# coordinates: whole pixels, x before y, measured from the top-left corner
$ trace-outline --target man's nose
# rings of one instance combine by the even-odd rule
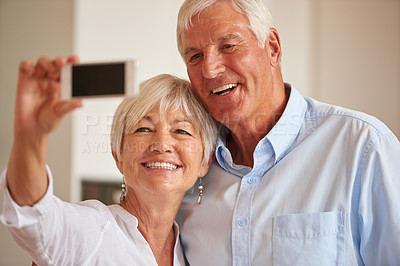
[[[224,72],[226,68],[223,63],[223,59],[221,54],[220,54],[216,51],[212,49],[209,49],[204,52],[203,67],[202,72],[203,70],[203,76],[208,79],[211,79],[217,77],[220,73]]]

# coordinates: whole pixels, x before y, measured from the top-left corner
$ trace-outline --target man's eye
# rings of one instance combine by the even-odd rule
[[[200,59],[201,55],[199,52],[198,54],[196,54],[192,55],[189,59],[189,63],[195,63]]]
[[[232,51],[234,50],[236,46],[232,44],[224,44],[223,46],[222,44],[221,50],[226,51]]]
[[[175,133],[185,135],[191,136],[191,134],[187,131],[182,129],[179,129],[175,130]]]
[[[138,132],[150,132],[150,129],[146,127],[141,127],[137,129],[136,128],[135,133]]]

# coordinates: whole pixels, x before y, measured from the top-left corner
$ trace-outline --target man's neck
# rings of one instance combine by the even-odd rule
[[[284,100],[280,105],[275,108],[275,112],[264,114],[263,116],[257,115],[257,121],[253,118],[248,118],[226,125],[230,131],[226,138],[227,146],[231,153],[234,163],[246,166],[253,167],[254,161],[253,154],[258,144],[269,132],[276,124],[282,115],[283,112],[286,107],[289,97],[289,93],[286,91]],[[259,117],[264,117],[264,119],[260,121]]]

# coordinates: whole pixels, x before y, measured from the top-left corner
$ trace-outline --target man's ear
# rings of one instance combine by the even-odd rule
[[[275,28],[271,28],[267,39],[265,45],[265,49],[267,49],[267,51],[270,57],[270,62],[272,67],[278,66],[280,65],[282,53],[281,47],[280,38],[276,29]]]
[[[121,161],[119,161],[117,154],[116,155],[115,151],[112,150],[112,155],[115,161],[117,167],[121,173],[123,175],[124,175],[123,170],[123,162]]]

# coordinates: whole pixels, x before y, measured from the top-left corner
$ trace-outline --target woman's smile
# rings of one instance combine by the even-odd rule
[[[181,110],[164,112],[160,112],[159,105],[152,109],[135,125],[125,134],[123,142],[122,157],[119,167],[121,171],[124,175],[131,193],[140,187],[145,189],[153,194],[155,193],[160,194],[171,192],[176,192],[183,193],[191,187],[197,178],[205,174],[202,157],[204,146],[202,142],[199,126],[189,118]]]

